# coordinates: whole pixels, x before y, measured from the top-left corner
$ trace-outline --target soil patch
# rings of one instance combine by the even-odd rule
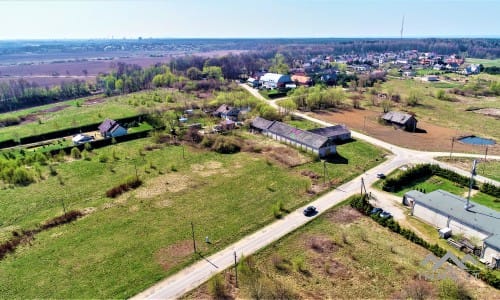
[[[136,197],[144,199],[152,198],[163,194],[167,192],[171,192],[173,193],[178,192],[184,190],[189,187],[191,182],[189,177],[185,175],[173,174],[166,174],[161,176],[156,177],[150,180],[143,186],[136,190]]]
[[[101,97],[97,97],[99,98],[94,98],[88,99],[84,102],[83,106],[89,106],[102,103],[106,101],[108,99]]]
[[[488,116],[494,117],[496,118],[500,118],[500,109],[496,108],[485,108],[483,109],[475,110],[472,112],[482,114]]]
[[[21,120],[20,124],[26,124],[38,121],[38,116],[48,113],[57,112],[62,110],[70,106],[71,105],[58,105],[53,107],[37,111],[36,113],[29,114],[27,115],[22,117],[22,122]]]
[[[224,174],[228,172],[228,170],[222,168],[223,164],[219,162],[215,161],[210,161],[203,164],[192,164],[191,166],[191,170],[195,173],[203,177],[207,177],[212,176],[218,174]]]
[[[346,124],[350,128],[364,133],[392,144],[413,149],[425,151],[441,151],[446,152],[451,150],[451,144],[452,138],[456,138],[459,136],[472,134],[473,133],[458,132],[454,129],[439,126],[423,121],[418,121],[418,126],[423,132],[412,133],[384,125],[378,123],[379,112],[367,110],[341,110],[334,112],[328,112],[310,113],[311,116],[332,123]],[[470,145],[456,142],[453,149],[454,152],[480,153],[484,152],[484,147]],[[488,153],[493,154],[500,154],[500,145],[497,144],[488,148]]]
[[[358,211],[357,210],[347,206],[345,206],[341,208],[331,212],[327,213],[326,218],[334,223],[341,224],[347,224],[357,220],[364,216]]]
[[[320,236],[312,236],[308,238],[306,238],[306,246],[310,249],[317,253],[332,253],[337,250],[340,246],[335,243],[330,237],[326,236]]]
[[[192,254],[193,249],[191,240],[185,240],[163,248],[157,251],[155,255],[155,260],[161,265],[164,270],[167,270],[181,262],[184,258]]]

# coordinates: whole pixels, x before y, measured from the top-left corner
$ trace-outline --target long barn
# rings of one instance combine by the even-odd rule
[[[252,121],[251,126],[252,130],[259,132],[274,139],[294,146],[307,152],[311,152],[318,155],[321,158],[331,155],[336,153],[336,144],[328,137],[324,136],[308,131],[302,130],[278,121],[270,121],[260,117],[257,117]]]

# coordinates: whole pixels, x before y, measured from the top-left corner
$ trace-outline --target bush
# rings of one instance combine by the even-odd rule
[[[26,186],[34,182],[35,181],[33,173],[24,167],[17,167],[14,171],[11,178],[10,182],[14,184]]]
[[[44,223],[41,227],[43,229],[47,229],[71,222],[84,215],[83,214],[83,213],[77,210],[72,210],[61,216],[56,217]]]
[[[485,183],[481,186],[480,191],[487,194],[488,194],[497,198],[500,198],[500,187],[498,187],[492,184],[488,183]]]
[[[215,140],[212,146],[213,150],[219,153],[226,154],[236,153],[240,151],[241,147],[236,139],[229,137],[222,136],[218,136]]]
[[[73,147],[71,150],[71,157],[75,159],[80,159],[82,156],[80,151],[77,147]]]
[[[115,198],[125,192],[129,190],[134,189],[142,185],[142,181],[138,178],[134,177],[129,177],[126,181],[125,183],[121,184],[110,189],[106,191],[106,196],[110,198]]]
[[[226,296],[226,285],[225,281],[223,277],[220,273],[218,273],[210,279],[208,284],[210,293],[215,299],[225,298]]]

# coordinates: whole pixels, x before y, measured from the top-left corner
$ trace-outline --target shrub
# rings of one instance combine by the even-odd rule
[[[214,143],[214,140],[211,138],[207,136],[204,136],[201,142],[201,144],[202,146],[207,148],[211,148]]]
[[[481,186],[480,191],[487,194],[488,194],[497,198],[500,198],[500,187],[498,187],[492,184],[488,183],[485,183]]]
[[[225,281],[223,277],[220,273],[217,273],[216,275],[212,277],[209,281],[209,290],[211,295],[216,299],[225,298],[226,296],[226,285]]]
[[[75,159],[80,159],[82,156],[80,151],[77,147],[73,147],[71,150],[71,157]]]
[[[125,183],[121,184],[110,189],[106,191],[106,196],[110,198],[115,198],[125,192],[129,190],[134,189],[138,187],[142,184],[142,182],[139,178],[135,177],[129,177],[126,181]]]
[[[229,154],[239,152],[241,148],[237,140],[236,139],[229,137],[222,136],[218,136],[215,140],[213,146],[212,144],[212,149],[217,152],[220,153],[225,154]]]
[[[83,214],[83,213],[77,210],[71,210],[65,214],[54,218],[44,223],[41,227],[43,229],[47,229],[71,222],[84,215]]]
[[[33,173],[28,170],[24,167],[17,167],[14,171],[14,172],[11,179],[11,183],[26,186],[35,181]]]
[[[197,128],[192,127],[188,129],[188,130],[183,137],[184,140],[197,144],[201,142],[203,138],[200,134]]]

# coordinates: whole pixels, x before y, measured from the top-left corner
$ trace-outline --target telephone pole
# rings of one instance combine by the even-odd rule
[[[192,235],[193,245],[194,253],[196,253],[197,252],[196,247],[194,232],[194,225],[192,221],[191,222]]]

